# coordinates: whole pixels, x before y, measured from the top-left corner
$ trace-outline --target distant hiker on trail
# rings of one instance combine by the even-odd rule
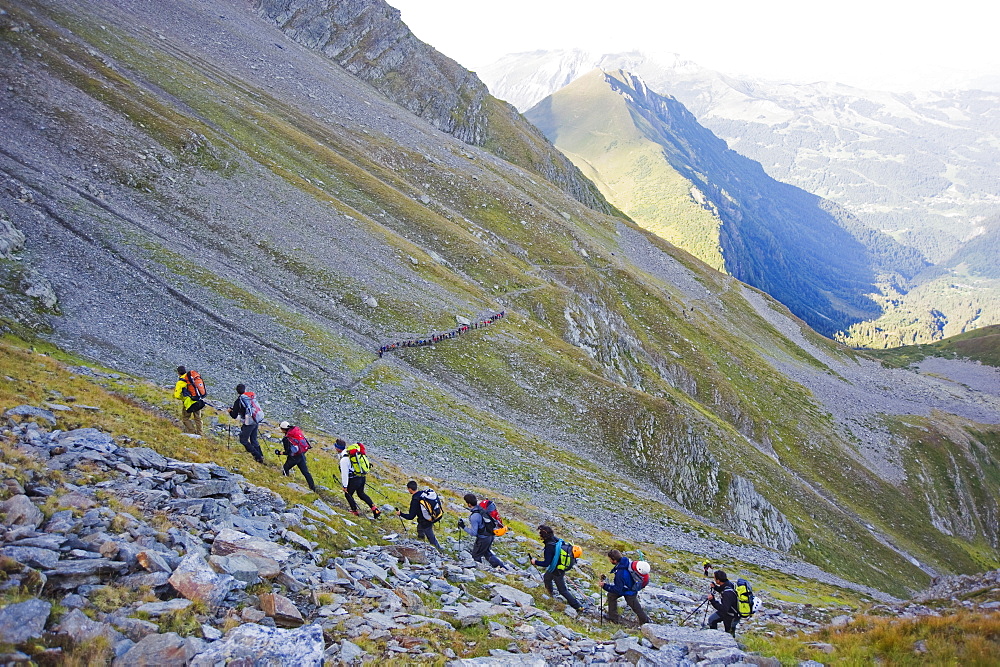
[[[349,447],[343,439],[338,438],[335,443],[335,447],[340,455],[339,464],[342,486],[352,514],[359,515],[358,507],[353,497],[356,493],[358,498],[369,506],[373,514],[373,519],[378,519],[381,512],[364,490],[366,482],[366,474],[370,466],[364,447],[361,443],[354,444]]]
[[[237,397],[229,413],[232,418],[241,421],[239,440],[249,454],[259,463],[263,464],[264,460],[262,452],[258,442],[258,436],[259,424],[264,421],[263,413],[256,400],[254,392],[246,390],[245,385],[241,383],[236,386]]]
[[[713,593],[709,594],[707,599],[716,610],[708,619],[710,629],[716,629],[721,620],[724,625],[725,631],[735,637],[735,632],[739,619],[737,592],[724,571],[716,569],[714,576]],[[721,601],[715,599],[714,592],[720,593]]]
[[[418,490],[418,483],[411,479],[407,484],[407,489],[411,496],[409,511],[405,514],[401,510],[397,513],[402,519],[409,520],[417,519],[417,535],[419,539],[424,539],[439,551],[443,551],[434,534],[433,527],[436,522],[440,520],[443,515],[443,510],[441,502],[436,492],[431,489]]]
[[[197,371],[188,372],[184,366],[178,366],[176,371],[179,376],[174,389],[174,398],[181,401],[180,416],[185,433],[203,435],[203,424],[200,410],[206,405],[202,399],[206,394],[203,381]]]
[[[712,567],[710,561],[706,559],[703,563],[703,566],[704,576],[710,576],[710,571]]]
[[[305,479],[311,491],[316,492],[314,481],[308,469],[306,461],[305,454],[312,447],[299,426],[292,426],[288,421],[282,421],[279,426],[284,434],[281,442],[283,446],[286,460],[283,466],[283,475],[288,476],[291,468],[298,467]],[[280,455],[282,451],[276,450],[276,455]]]
[[[617,549],[612,549],[607,554],[610,562],[614,566],[611,572],[614,576],[613,583],[608,584],[606,575],[601,575],[602,587],[608,594],[607,601],[608,610],[607,619],[612,622],[621,623],[618,611],[618,599],[623,596],[627,604],[635,613],[641,624],[649,623],[650,619],[638,601],[638,594],[630,569],[630,560]]]
[[[552,528],[546,525],[540,525],[538,529],[539,535],[544,545],[543,559],[532,559],[532,565],[547,568],[542,580],[549,594],[554,596],[553,589],[553,582],[569,606],[578,611],[582,608],[581,604],[568,590],[565,579],[566,565],[563,555],[563,548],[564,542],[556,537]]]
[[[467,525],[462,519],[457,524],[475,539],[471,554],[473,559],[477,562],[481,562],[485,559],[492,567],[507,569],[505,564],[492,552],[491,548],[496,536],[494,532],[496,522],[487,510],[478,505],[477,497],[472,492],[463,496],[470,512],[470,518]]]

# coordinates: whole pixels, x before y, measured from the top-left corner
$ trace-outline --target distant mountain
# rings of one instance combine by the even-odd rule
[[[868,248],[849,232],[850,214],[797,187],[778,182],[765,173],[759,164],[738,154],[700,124],[680,102],[650,90],[638,76],[620,70],[614,73],[594,70],[543,100],[525,114],[602,189],[606,197],[640,224],[709,263],[774,296],[817,330],[830,336],[851,324],[878,316],[881,311],[870,298],[886,265],[877,253],[889,249],[908,258],[907,279],[923,266],[917,254],[886,237]]]
[[[1000,206],[1000,93],[973,90],[904,94],[869,91],[834,83],[786,84],[730,76],[701,67],[674,54],[652,56],[641,52],[601,54],[572,50],[511,54],[477,72],[494,94],[523,110],[595,67],[610,70],[624,69],[639,74],[654,91],[676,97],[707,127],[741,154],[760,162],[769,175],[841,204],[869,228],[886,231],[906,245],[915,247],[934,263],[943,262],[978,232],[981,221],[995,214]]]
[[[916,281],[886,277],[874,297],[885,313],[875,321],[856,323],[838,337],[849,345],[878,347],[935,340],[979,326],[1000,322],[1000,286],[990,281],[990,249],[995,245],[988,222],[1000,211],[1000,100],[999,93],[972,90],[902,95],[862,90],[832,83],[797,85],[758,81],[721,74],[671,54],[651,56],[643,53],[595,54],[574,50],[512,54],[478,72],[495,94],[524,109],[597,66],[609,71],[623,68],[640,75],[652,90],[675,97],[736,152],[760,162],[769,175],[839,204],[854,215],[848,223],[853,235],[871,248],[882,245],[885,233],[944,269],[921,273]],[[890,272],[913,273],[913,256],[885,247],[877,252]],[[964,257],[982,257],[970,281],[962,279],[965,269]]]

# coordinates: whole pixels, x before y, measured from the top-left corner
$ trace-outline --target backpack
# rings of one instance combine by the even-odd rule
[[[648,562],[644,561],[631,561],[628,570],[632,583],[627,590],[636,592],[637,593],[643,589],[648,585],[650,577],[649,573],[650,569]]]
[[[508,532],[508,528],[504,524],[500,516],[495,503],[489,499],[483,499],[478,506],[482,511],[484,519],[484,528],[485,526],[487,517],[491,520],[494,525],[493,532],[494,536],[500,536],[504,535]]]
[[[736,582],[735,589],[737,596],[737,611],[739,618],[749,618],[757,611],[760,605],[760,601],[756,599],[750,583],[740,577]]]
[[[253,423],[258,424],[264,422],[264,415],[262,410],[256,400],[254,392],[245,392],[241,398],[246,409],[246,417]]]
[[[290,445],[290,451],[292,456],[303,454],[311,449],[311,445],[305,437],[300,428],[297,426],[289,430],[285,436],[288,440]]]
[[[183,394],[189,397],[196,399],[204,398],[207,394],[204,382],[197,370],[191,370],[181,377],[185,380],[186,384]]]
[[[554,570],[559,571],[569,571],[574,567],[577,561],[582,555],[582,548],[576,545],[571,544],[560,539],[556,544],[556,548],[554,556],[555,564]]]
[[[443,507],[440,499],[434,490],[428,488],[421,493],[421,497],[419,502],[421,514],[425,520],[433,524],[441,520],[443,516]]]
[[[347,447],[346,454],[350,463],[352,473],[357,476],[365,475],[371,468],[371,463],[366,455],[363,443],[356,443]]]

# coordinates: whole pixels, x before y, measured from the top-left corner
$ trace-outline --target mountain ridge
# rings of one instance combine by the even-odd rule
[[[848,230],[860,226],[845,211],[799,189],[768,178],[759,164],[741,157],[696,121],[693,115],[674,98],[657,95],[636,75],[620,70],[609,72],[594,70],[536,105],[525,114],[560,148],[606,183],[605,196],[649,230],[664,230],[665,238],[745,282],[771,294],[818,331],[830,336],[856,322],[876,316],[880,311],[867,295],[878,291],[877,280],[884,280],[887,261],[877,253],[884,249],[907,252],[888,237],[873,238],[869,249],[861,245]],[[679,185],[668,185],[670,177],[659,172],[670,168],[685,180]],[[715,222],[691,223],[703,208]],[[908,277],[923,264],[914,256]],[[623,101],[627,112],[616,107],[615,99]],[[668,202],[662,188],[674,189]],[[601,76],[605,86],[596,85]]]

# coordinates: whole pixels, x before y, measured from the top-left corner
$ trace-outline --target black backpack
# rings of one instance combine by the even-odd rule
[[[434,490],[428,488],[421,492],[419,503],[421,513],[424,519],[432,524],[440,521],[443,516],[443,506],[439,497]]]

